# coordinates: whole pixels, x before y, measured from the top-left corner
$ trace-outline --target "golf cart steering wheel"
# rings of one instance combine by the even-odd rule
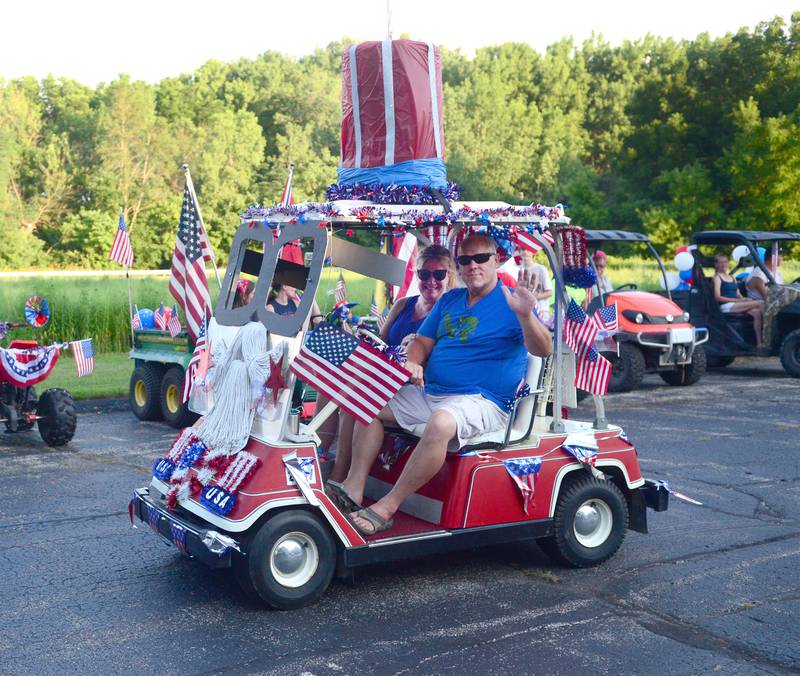
[[[614,289],[614,291],[633,290],[637,290],[638,288],[636,284],[634,283],[628,283],[620,286]]]

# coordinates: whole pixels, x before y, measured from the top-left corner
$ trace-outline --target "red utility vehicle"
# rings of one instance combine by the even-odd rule
[[[280,415],[267,419],[257,416],[245,449],[261,462],[239,492],[234,508],[225,517],[206,507],[199,498],[186,494],[170,509],[165,498],[171,486],[154,477],[148,486],[135,490],[130,506],[131,521],[142,521],[184,553],[217,568],[232,567],[242,587],[276,609],[296,608],[314,601],[325,591],[333,576],[367,564],[510,542],[535,540],[558,562],[582,568],[603,563],[619,549],[628,529],[647,533],[646,509],[667,510],[668,494],[664,485],[642,477],[636,449],[620,427],[606,423],[601,397],[595,397],[596,415],[594,422],[562,419],[562,401],[575,399],[560,377],[566,364],[562,333],[565,300],[557,251],[540,238],[554,271],[558,297],[554,355],[546,360],[529,356],[527,377],[530,393],[516,401],[507,429],[475,439],[448,457],[439,474],[403,504],[390,530],[363,538],[324,492],[325,463],[319,462],[317,428],[333,408],[325,406],[308,425],[298,425],[292,410],[293,377],[288,378],[278,404]],[[410,207],[380,205],[380,211],[361,201],[299,208],[292,218],[269,210],[242,223],[233,242],[228,270],[215,314],[216,322],[231,325],[258,319],[268,328],[273,346],[284,342],[287,359],[295,358],[305,338],[308,309],[301,304],[295,316],[286,317],[261,311],[273,279],[302,289],[310,300],[318,287],[323,260],[396,285],[403,279],[404,263],[333,236],[321,224],[350,229],[382,227],[375,217],[405,219]],[[400,473],[418,436],[388,429],[381,454],[368,477],[366,504],[386,494]],[[482,226],[491,208],[493,225],[500,227],[529,222],[530,217],[503,203],[452,204],[453,211],[462,215],[453,225],[451,240],[460,226]],[[256,293],[249,306],[233,310],[229,291],[242,274],[257,276]],[[305,267],[278,259],[280,246],[301,239],[307,252]],[[539,468],[518,483],[509,469],[516,461]],[[426,207],[430,221],[444,213],[441,207]],[[526,483],[533,495],[526,501],[520,487]],[[557,230],[564,219],[541,223]],[[280,228],[276,242],[266,222]],[[428,242],[420,230],[418,240]]]

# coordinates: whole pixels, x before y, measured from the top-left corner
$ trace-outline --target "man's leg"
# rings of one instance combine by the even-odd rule
[[[354,431],[350,467],[346,479],[342,482],[345,490],[352,500],[359,504],[362,502],[366,481],[370,470],[381,449],[384,436],[384,422],[396,424],[395,418],[388,406],[379,413],[379,416],[366,426],[356,422]]]
[[[330,479],[341,483],[347,476],[350,467],[353,443],[355,420],[352,416],[345,412],[340,410],[339,415],[339,421],[338,440],[334,466],[328,479]]]
[[[383,518],[391,518],[404,500],[433,478],[443,465],[446,457],[448,443],[457,434],[457,420],[448,410],[438,410],[432,414],[426,426],[425,433],[415,448],[395,485],[389,493],[370,507]],[[356,522],[361,528],[370,529],[371,525],[366,520],[355,516]]]

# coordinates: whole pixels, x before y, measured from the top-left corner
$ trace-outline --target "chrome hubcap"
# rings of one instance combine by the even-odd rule
[[[270,571],[275,580],[284,587],[297,588],[307,583],[313,576],[319,566],[319,553],[315,543],[307,534],[300,532],[292,532],[284,535],[273,545],[270,555]]]
[[[589,548],[598,546],[605,542],[611,533],[613,522],[613,515],[608,504],[600,500],[591,499],[586,501],[580,506],[575,515],[573,528],[576,540],[583,546]]]

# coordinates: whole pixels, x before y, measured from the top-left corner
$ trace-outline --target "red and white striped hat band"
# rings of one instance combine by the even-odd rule
[[[380,42],[368,42],[352,46],[343,53],[341,168],[368,168],[430,158],[444,159],[441,58],[438,47],[428,43],[405,40],[387,40]]]

